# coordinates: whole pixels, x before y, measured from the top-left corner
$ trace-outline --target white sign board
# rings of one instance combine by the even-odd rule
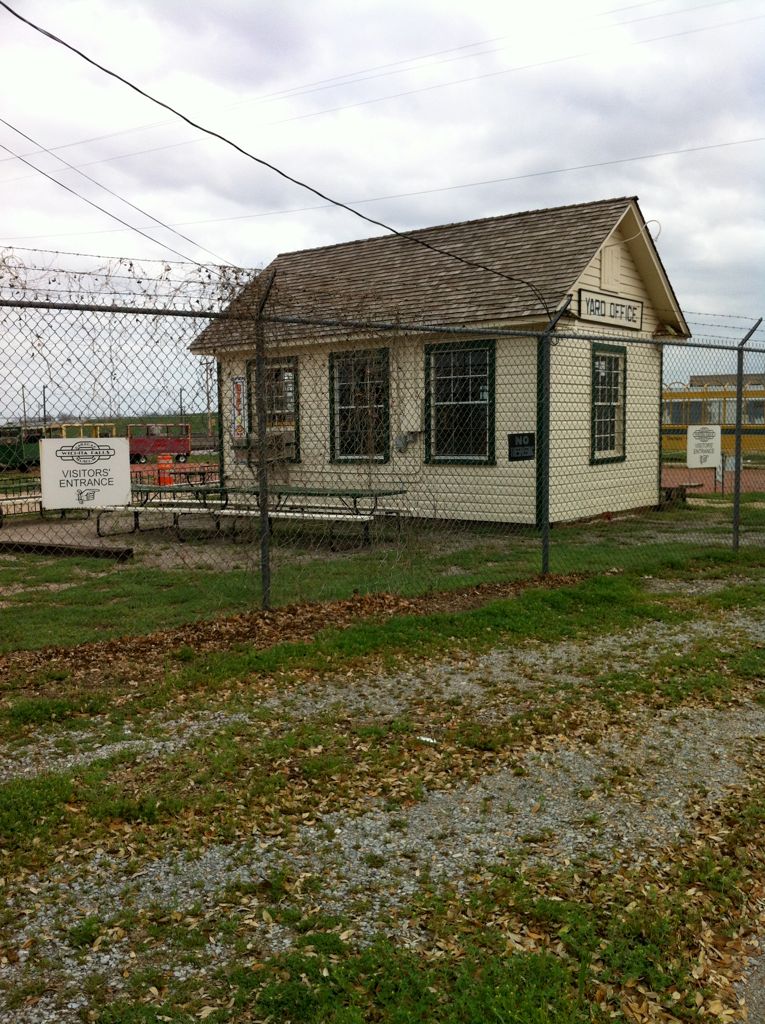
[[[715,468],[721,464],[721,427],[717,425],[703,425],[701,426],[689,426],[687,432],[687,468]]]
[[[246,437],[247,431],[246,380],[243,376],[232,377],[232,436],[234,440],[241,440]]]
[[[131,504],[131,483],[129,443],[128,438],[49,438],[40,440],[40,453],[42,504],[43,509],[100,508]]]
[[[638,330],[642,329],[643,304],[640,300],[629,299],[583,289],[579,289],[579,318],[597,323]]]

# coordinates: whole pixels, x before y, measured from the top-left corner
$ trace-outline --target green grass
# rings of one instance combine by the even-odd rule
[[[463,612],[400,616],[381,622],[362,622],[343,629],[325,629],[309,643],[284,643],[260,650],[248,648],[209,654],[177,669],[171,683],[178,688],[211,687],[254,673],[270,674],[298,670],[329,672],[353,660],[405,652],[410,656],[425,656],[456,647],[482,650],[500,641],[509,643],[529,639],[551,641],[604,629],[617,630],[647,620],[674,619],[678,616],[659,601],[645,594],[636,582],[627,577],[595,577],[576,585],[555,589],[530,588],[514,598],[491,601],[478,608]]]
[[[134,566],[126,568],[113,567],[111,571],[87,582],[56,592],[26,592],[10,597],[10,606],[0,610],[2,629],[0,652],[56,645],[71,646],[94,640],[130,634],[142,634],[191,622],[201,618],[230,614],[257,606],[258,592],[251,573],[240,571],[221,573],[184,570],[168,571]]]
[[[21,699],[12,703],[6,711],[0,713],[7,720],[10,731],[26,726],[39,726],[45,724],[79,719],[103,712],[107,705],[106,697],[100,695],[91,695],[74,699],[38,697]]]
[[[0,785],[0,845],[7,849],[22,848],[42,835],[51,834],[66,817],[66,804],[74,798],[74,781],[69,773],[48,773],[30,779],[18,778]]]
[[[495,869],[450,893],[424,885],[404,914],[442,943],[431,957],[379,937],[361,950],[341,938],[350,923],[313,915],[295,896],[296,878],[279,871],[251,885],[259,906],[295,935],[293,949],[264,963],[237,930],[236,897],[223,901],[221,915],[192,928],[175,921],[163,907],[127,929],[139,957],[161,947],[164,956],[204,955],[206,941],[230,942],[234,953],[226,965],[178,983],[153,965],[136,970],[116,1003],[93,994],[91,1018],[106,1024],[156,1024],[165,1020],[193,1024],[206,1004],[217,1008],[203,1018],[213,1022],[250,1019],[311,1024],[484,1024],[593,1024],[620,1019],[617,999],[601,1009],[593,997],[599,985],[649,989],[681,1021],[699,1019],[692,997],[703,989],[691,973],[699,955],[695,940],[703,923],[724,922],[743,905],[764,847],[757,840],[765,819],[764,793],[754,792],[746,805],[726,814],[708,846],[702,841],[644,862],[634,875],[579,867],[556,874]],[[198,843],[248,839],[263,807],[283,824],[314,817],[316,797],[329,795],[333,811],[363,805],[358,792],[345,802],[355,774],[385,800],[384,776],[396,778],[395,800],[417,799],[417,755],[429,752],[417,739],[421,720],[358,722],[328,714],[310,722],[291,723],[276,719],[233,724],[153,763],[114,759],[78,770],[0,785],[0,843],[9,850],[8,868],[38,864],[87,837],[88,848],[130,841],[136,857],[160,855],[166,844],[193,851]],[[651,595],[637,573],[595,576],[557,590],[532,589],[469,611],[397,618],[325,630],[312,642],[189,657],[187,648],[168,661],[168,679],[145,697],[159,708],[171,691],[230,689],[235,699],[246,699],[234,684],[262,673],[351,671],[359,658],[428,657],[441,651],[606,636],[654,621],[675,622],[737,607],[762,608],[765,585],[749,582],[707,595]],[[575,696],[590,710],[593,689],[623,705],[627,698],[660,693],[674,703],[699,694],[717,700],[739,681],[754,682],[765,674],[765,647],[726,649],[701,639],[677,658],[651,655],[648,679],[638,671],[603,675]],[[523,738],[524,716],[491,728],[459,710],[445,713],[439,756],[452,786],[465,767],[448,763],[447,737],[484,772]],[[77,680],[61,680],[61,695],[18,700],[2,712],[9,727],[34,729],[109,710],[105,696],[70,693]],[[743,552],[741,558],[698,550],[691,560],[665,550],[665,575],[691,579],[757,573],[763,562],[759,551]],[[91,916],[69,925],[65,940],[82,958],[102,935],[108,944],[108,923]],[[546,937],[547,947],[522,951],[507,941],[522,925]],[[367,867],[382,867],[382,854],[367,854]],[[685,897],[690,886],[699,891],[702,901]],[[35,993],[19,988],[13,997],[21,1000]],[[565,713],[563,694],[553,714]],[[149,985],[159,990],[149,1004]],[[545,836],[529,833],[529,843]]]
[[[111,566],[102,559],[75,558],[55,559],[49,556],[31,555],[14,555],[0,554],[0,587],[22,584],[30,587],[53,583],[76,583],[85,576],[102,574],[113,570]]]
[[[114,824],[169,828],[181,817],[188,834],[208,831],[211,818],[218,841],[234,837],[243,800],[251,819],[267,826],[285,810],[311,813],[315,790],[334,786],[339,801],[356,799],[374,780],[384,796],[393,777],[400,781],[395,799],[416,799],[430,751],[416,740],[413,724],[399,720],[377,725],[373,742],[362,724],[359,731],[331,720],[297,724],[287,731],[271,737],[264,722],[235,723],[169,757],[146,777],[145,765],[116,757],[77,771],[22,779],[0,786],[0,836],[21,852],[37,841],[39,858],[47,856],[47,845],[65,833],[74,835]],[[398,617],[381,623],[361,623],[342,630],[327,630],[311,644],[284,644],[268,649],[209,654],[194,663],[182,662],[166,685],[153,688],[141,707],[165,705],[169,690],[188,691],[197,688],[206,693],[254,673],[336,669],[371,655],[426,655],[459,645],[477,650],[501,641],[511,643],[596,634],[606,620],[611,630],[675,615],[625,577],[595,577],[575,586],[552,591],[528,589],[515,599],[498,601],[464,613]],[[481,764],[487,750],[503,756],[510,752],[529,723],[521,720],[492,730],[466,719],[448,733],[462,753],[461,773]],[[63,697],[18,700],[7,713],[26,723],[47,723],[57,715],[80,714],[92,697],[67,699]],[[451,772],[451,754],[445,749],[438,770]],[[539,716],[534,728],[554,728]],[[101,695],[94,706],[104,706]]]
[[[721,652],[721,641],[705,639],[687,643],[682,652],[671,650],[659,658],[651,660],[650,666],[639,667],[634,670],[602,673],[594,681],[596,696],[604,702],[617,706],[621,694],[661,695],[665,704],[679,704],[692,695],[713,699],[727,696],[740,673],[735,670],[740,657]]]
[[[232,973],[235,1007],[243,1010],[255,1006],[258,1012],[286,1024],[360,1024],[376,1019],[394,1024],[469,1024],[494,1021],[506,1024],[581,1024],[595,1020],[576,993],[576,978],[557,958],[542,953],[507,957],[487,951],[481,944],[467,950],[464,959],[447,958],[445,963],[427,967],[418,956],[381,942],[370,949],[339,964],[330,965],[322,954],[309,957],[296,953],[281,958],[279,966],[283,976],[253,993],[253,988],[260,980],[257,974],[243,969]]]
[[[260,607],[260,583],[257,565],[228,570],[193,568],[163,569],[141,565],[140,552],[135,563],[119,566],[92,559],[60,560],[31,555],[0,560],[0,585],[60,583],[72,584],[61,590],[27,589],[8,596],[6,608],[0,609],[0,652],[54,645],[70,645],[129,634],[141,634]],[[298,600],[311,601],[348,598],[354,594],[387,591],[406,596],[530,578],[540,571],[539,539],[528,529],[514,533],[490,527],[451,528],[445,542],[443,532],[414,528],[401,541],[378,542],[370,548],[349,547],[338,553],[277,537],[274,544],[272,602],[278,606]],[[765,552],[756,547],[743,547],[736,558],[729,549],[729,526],[716,523],[717,510],[689,508],[621,520],[555,528],[552,534],[550,570],[561,574],[615,570],[651,575],[697,571],[709,565],[765,566]],[[749,507],[744,515],[746,529],[765,526],[765,510]],[[179,549],[179,557],[208,542],[196,539]],[[707,542],[688,542],[687,532],[707,534]],[[243,560],[253,557],[253,549],[242,547]]]

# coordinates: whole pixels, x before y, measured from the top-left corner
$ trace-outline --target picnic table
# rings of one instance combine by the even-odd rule
[[[168,485],[149,483],[134,484],[132,490],[133,504],[100,510],[96,523],[98,536],[108,536],[102,530],[102,518],[110,513],[127,512],[132,513],[132,528],[125,532],[139,532],[141,516],[145,512],[165,511],[173,514],[173,525],[180,539],[182,516],[211,516],[218,532],[223,518],[232,518],[234,534],[236,520],[259,517],[259,489],[255,487],[227,486],[219,483],[205,484],[200,482]],[[400,509],[382,507],[384,499],[401,496],[407,492],[402,485],[390,487],[348,488],[309,487],[285,484],[270,484],[269,489],[269,528],[273,519],[285,519],[326,522],[331,525],[342,522],[363,524],[365,542],[369,543],[369,525],[376,519],[386,517],[400,519]]]

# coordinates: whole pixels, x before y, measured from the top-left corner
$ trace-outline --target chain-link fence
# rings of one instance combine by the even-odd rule
[[[765,351],[752,342],[740,350],[732,344],[671,343],[631,335],[574,333],[565,319],[551,333],[375,321],[366,309],[338,309],[336,318],[279,317],[277,304],[261,319],[262,295],[250,307],[237,300],[241,279],[209,293],[167,292],[103,299],[103,289],[61,300],[54,289],[8,295],[0,305],[5,370],[0,388],[0,565],[17,622],[91,608],[94,632],[148,628],[265,605],[347,597],[372,591],[413,594],[510,583],[548,571],[567,574],[638,568],[646,573],[717,550],[761,545],[765,465]],[[65,511],[46,508],[40,476],[40,440],[56,438],[60,450],[88,438],[103,446],[120,437],[129,440],[130,499],[94,508],[80,494]],[[713,454],[720,433],[720,458],[687,467],[688,428],[712,428],[702,440]]]

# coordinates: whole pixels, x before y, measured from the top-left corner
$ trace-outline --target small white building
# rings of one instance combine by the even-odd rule
[[[402,487],[404,506],[420,517],[533,524],[539,520],[538,412],[542,403],[537,336],[570,296],[551,354],[549,519],[555,522],[659,504],[662,343],[687,338],[690,333],[635,197],[619,198],[459,223],[279,255],[229,307],[240,319],[214,321],[192,345],[192,352],[215,356],[219,363],[223,477],[230,486],[256,484],[258,455],[255,415],[255,324],[245,318],[262,300],[262,282],[275,275],[264,307],[269,468],[273,481],[304,488]],[[501,330],[530,331],[528,337],[503,335]]]

